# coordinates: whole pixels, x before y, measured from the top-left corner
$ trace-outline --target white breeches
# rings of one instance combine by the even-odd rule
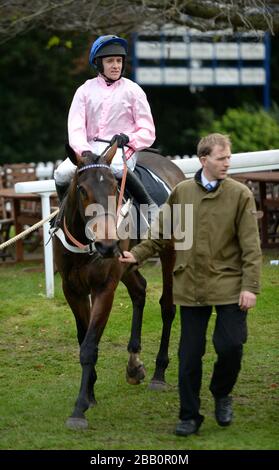
[[[69,158],[66,158],[57,168],[54,172],[54,177],[56,184],[61,185],[66,184],[70,182],[75,172],[76,167]],[[124,165],[122,155],[122,149],[118,148],[110,166],[115,177],[119,179],[122,177]],[[91,141],[90,144],[92,148],[92,152],[96,154],[96,155],[100,155],[109,144],[101,142],[95,141]],[[129,169],[134,170],[136,164],[137,158],[137,152],[133,154],[127,160],[127,165]]]

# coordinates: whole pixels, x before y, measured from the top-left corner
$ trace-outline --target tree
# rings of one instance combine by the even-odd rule
[[[71,42],[67,36],[61,33],[59,37],[51,34],[44,30],[32,30],[22,37],[18,36],[6,43],[0,47],[0,73],[1,77],[0,90],[0,107],[3,111],[0,129],[0,141],[1,149],[0,164],[4,163],[50,161],[64,158],[64,145],[67,140],[67,115],[73,94],[76,89],[88,76],[89,65],[85,71],[82,67],[83,56],[86,52],[86,64],[88,64],[88,54],[84,47],[89,40],[85,34],[71,34]]]
[[[279,31],[279,0],[141,0],[28,0],[0,0],[0,40],[3,42],[19,34],[34,28],[43,28],[62,32],[69,31],[89,32],[98,35],[108,32],[122,34],[136,31],[149,26],[151,31],[156,27],[160,27],[166,23],[172,23],[192,27],[203,31],[230,28],[234,31],[253,30],[270,31],[274,34]]]
[[[117,33],[122,35],[125,31],[140,30],[144,19],[160,27],[165,21],[178,23],[182,19],[187,24],[194,26],[194,21],[198,21],[200,29],[213,29],[213,22],[220,32],[222,14],[214,19],[206,18],[210,6],[235,5],[239,13],[244,14],[244,5],[261,5],[263,9],[272,4],[275,25],[277,20],[276,9],[279,0],[271,2],[246,0],[241,2],[235,0],[214,2],[210,1],[148,0],[74,0],[27,0],[0,0],[0,107],[4,112],[0,127],[1,163],[56,160],[64,157],[64,144],[67,139],[67,115],[72,98],[76,88],[94,73],[88,62],[89,50],[95,35],[107,33]],[[230,88],[220,100],[220,87],[215,87],[198,90],[194,93],[186,87],[145,87],[152,110],[156,126],[157,141],[153,144],[165,154],[194,154],[201,129],[209,128],[212,121],[221,117],[228,107],[233,108],[243,107],[243,103],[260,104],[262,100],[262,87],[246,88]],[[276,53],[279,45],[279,35],[272,36],[271,98],[274,103],[279,102],[278,62]],[[198,3],[201,7],[197,11],[200,16],[202,6],[204,18],[191,16],[190,8]],[[126,74],[128,78],[132,65],[130,56],[127,61]],[[251,18],[245,9],[246,28]],[[268,24],[262,15],[263,29],[268,28]],[[145,2],[146,13],[142,10]],[[254,15],[253,27],[256,27]]]
[[[228,109],[222,117],[213,121],[208,128],[204,129],[200,134],[205,135],[211,132],[216,132],[229,134],[232,141],[234,152],[259,151],[265,149],[275,149],[279,147],[279,125],[277,120],[272,117],[272,115],[259,108],[257,109],[249,107],[245,108]]]

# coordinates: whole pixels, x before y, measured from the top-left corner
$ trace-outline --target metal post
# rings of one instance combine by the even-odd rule
[[[53,252],[52,239],[49,239],[49,224],[48,222],[43,225],[44,254],[45,275],[46,289],[46,295],[49,299],[54,297],[54,273]],[[42,215],[43,219],[47,217],[50,213],[50,198],[51,192],[43,192],[45,193],[40,193],[42,206]]]
[[[41,198],[42,210],[42,219],[46,218],[50,213],[50,197],[55,191],[55,180],[45,180],[41,181],[20,182],[15,184],[15,193],[36,193],[40,194]],[[45,272],[46,286],[46,296],[51,299],[54,295],[54,275],[53,258],[53,254],[52,239],[48,243],[49,237],[49,223],[45,223],[43,226],[44,257]]]

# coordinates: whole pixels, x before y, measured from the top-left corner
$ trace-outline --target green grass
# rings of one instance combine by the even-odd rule
[[[160,335],[161,324],[158,300],[160,293],[161,280],[159,267],[147,264],[142,271],[148,281],[148,295],[143,324],[142,355],[147,371],[147,378],[140,386],[129,386],[125,380],[125,369],[128,356],[126,349],[130,330],[131,306],[125,289],[121,284],[118,289],[112,312],[101,342],[97,372],[96,394],[98,405],[87,412],[89,430],[79,432],[68,430],[64,424],[71,411],[78,392],[80,381],[79,355],[74,320],[61,291],[59,275],[55,276],[55,299],[45,298],[45,286],[42,266],[21,264],[14,266],[0,266],[0,379],[1,383],[0,400],[0,449],[21,449],[25,450],[44,449],[102,450],[143,449],[159,450],[212,449],[279,449],[279,384],[278,373],[279,353],[278,349],[279,329],[278,321],[279,305],[279,266],[269,266],[269,258],[279,258],[279,252],[264,256],[263,289],[256,308],[249,312],[249,337],[245,349],[242,371],[234,391],[234,403],[235,421],[229,428],[219,428],[213,417],[213,403],[208,387],[215,356],[210,337],[214,322],[214,314],[210,321],[204,367],[202,396],[202,413],[207,417],[198,435],[185,438],[176,437],[173,432],[178,416],[177,367],[177,349],[179,334],[179,315],[175,318],[170,347],[170,364],[166,375],[170,389],[162,393],[149,391],[147,385],[152,376]]]

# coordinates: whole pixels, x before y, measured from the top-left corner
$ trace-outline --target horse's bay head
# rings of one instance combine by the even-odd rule
[[[85,225],[85,231],[86,237],[90,240],[94,240],[96,248],[103,257],[114,257],[118,252],[118,240],[116,227],[117,189],[117,182],[111,171],[110,166],[112,160],[117,150],[117,142],[104,151],[101,155],[97,155],[89,151],[84,152],[80,155],[76,154],[68,145],[67,150],[67,154],[73,164],[77,166],[77,170],[72,187],[72,192],[75,192],[75,197],[78,203],[78,209],[81,217]]]

